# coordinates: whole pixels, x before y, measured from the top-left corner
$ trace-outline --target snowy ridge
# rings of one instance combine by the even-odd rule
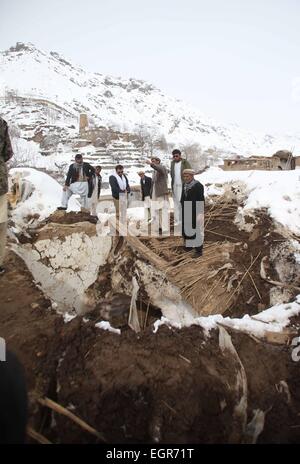
[[[281,148],[300,150],[300,138],[295,136],[276,137],[272,135],[254,133],[240,128],[236,125],[223,125],[217,123],[178,99],[166,95],[161,91],[145,81],[108,76],[102,74],[88,72],[65,59],[55,52],[48,53],[38,49],[33,44],[19,44],[9,50],[0,53],[0,102],[3,116],[11,110],[3,102],[7,92],[12,91],[22,97],[26,97],[37,105],[39,100],[46,100],[67,113],[69,118],[76,120],[80,112],[86,112],[94,121],[96,125],[114,128],[124,132],[132,132],[136,126],[142,124],[150,129],[155,129],[164,134],[168,141],[180,144],[198,142],[205,148],[212,148],[242,155],[259,154],[270,155]]]

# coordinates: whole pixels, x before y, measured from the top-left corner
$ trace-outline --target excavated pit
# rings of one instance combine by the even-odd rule
[[[187,325],[194,317],[215,314],[241,318],[244,314],[255,315],[272,304],[293,301],[299,286],[299,264],[295,263],[291,238],[278,233],[265,210],[248,219],[246,230],[240,230],[234,220],[238,204],[221,205],[222,212],[213,204],[207,206],[204,258],[191,258],[180,247],[180,238],[114,237],[97,237],[97,228],[84,213],[55,213],[12,248],[6,262],[8,273],[1,278],[0,295],[2,306],[0,314],[1,335],[6,339],[9,348],[15,351],[25,366],[30,396],[30,426],[54,443],[95,443],[97,439],[65,417],[52,412],[37,401],[42,397],[48,397],[74,412],[101,433],[108,443],[298,443],[300,436],[299,417],[300,405],[299,382],[299,366],[292,358],[291,340],[299,331],[300,317],[294,317],[284,337],[259,339],[234,328],[220,325],[208,333],[197,325],[180,329],[163,326],[154,335],[153,324],[162,315],[175,324]],[[140,285],[135,303],[141,332],[136,333],[127,325],[134,277]],[[106,318],[113,327],[121,328],[121,335],[101,330],[94,324]],[[271,281],[284,283],[284,287],[279,287],[261,278],[261,264],[264,257],[264,269]],[[66,325],[61,313],[80,314]],[[87,274],[82,274],[88,265],[86,259],[94,264]],[[193,282],[187,269],[192,266]],[[101,248],[101,256],[96,256]]]

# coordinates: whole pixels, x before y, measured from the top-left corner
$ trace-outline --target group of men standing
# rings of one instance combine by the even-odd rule
[[[185,240],[185,246],[187,250],[194,248],[196,256],[202,255],[203,242],[204,198],[204,192],[203,185],[194,178],[195,173],[188,161],[182,158],[180,150],[176,149],[172,153],[172,159],[170,172],[171,176],[171,183],[174,206],[174,230],[178,230]],[[157,225],[158,232],[166,235],[169,231],[169,216],[168,171],[157,156],[145,161],[153,170],[152,178],[146,176],[144,171],[139,171],[142,198],[145,210],[145,222]],[[90,208],[91,215],[97,217],[96,210],[98,201],[100,196],[102,179],[100,166],[92,167],[89,163],[83,162],[82,155],[77,154],[74,163],[70,165],[63,190],[62,205],[58,209],[66,210],[69,198],[74,194],[79,195],[81,206],[85,208]],[[129,182],[122,165],[118,164],[109,179],[117,219],[124,224],[126,220],[127,201],[130,190]]]
[[[174,215],[175,225],[182,225],[182,232],[187,249],[195,248],[195,255],[202,255],[203,234],[199,236],[198,231],[200,223],[198,218],[203,217],[203,207],[204,197],[202,184],[194,179],[194,172],[188,162],[182,159],[180,150],[174,150],[172,154],[173,158],[171,165],[171,181],[174,203]],[[1,363],[0,388],[0,427],[1,433],[0,441],[4,443],[24,443],[27,418],[27,396],[23,372],[16,358],[8,352],[7,362]],[[78,194],[82,208],[90,208],[91,214],[96,216],[96,207],[100,196],[102,179],[100,166],[93,167],[88,163],[83,162],[82,155],[78,154],[75,158],[75,162],[70,165],[63,190],[62,205],[58,209],[67,210],[68,201],[73,194]],[[141,180],[141,191],[147,214],[147,221],[160,221],[159,214],[168,209],[168,173],[159,158],[155,157],[147,161],[153,170],[152,179],[146,176],[143,171],[139,172]],[[6,240],[8,213],[7,193],[8,189],[8,174],[6,164],[13,155],[13,152],[6,122],[0,116],[0,275],[5,272],[3,265]],[[125,175],[123,166],[117,165],[109,180],[117,216],[121,214],[122,205],[127,207],[127,196],[130,191],[130,187],[127,176]],[[12,412],[13,421],[7,412]],[[161,228],[165,227],[164,221]]]
[[[180,150],[176,149],[172,151],[171,173],[171,183],[174,206],[174,226],[185,239],[185,249],[194,248],[196,256],[202,255],[203,235],[204,190],[202,184],[194,179],[194,172],[187,160],[183,159]],[[144,171],[139,171],[141,192],[145,210],[145,221],[149,224],[156,224],[159,232],[165,235],[169,232],[169,216],[168,171],[157,156],[145,161],[153,170],[152,178],[146,176]],[[73,193],[80,196],[81,205],[85,208],[90,208],[92,216],[96,216],[96,208],[100,195],[102,178],[100,165],[94,168],[88,163],[83,162],[82,155],[76,155],[75,162],[69,168],[63,192],[62,205],[59,209],[67,209],[68,200]],[[126,220],[126,215],[130,185],[127,177],[124,173],[124,167],[118,163],[109,179],[117,220],[124,224]]]
[[[179,229],[185,241],[185,250],[194,249],[196,257],[202,255],[203,251],[204,229],[204,189],[202,184],[198,181],[194,179],[195,172],[192,168],[188,160],[182,158],[181,150],[175,149],[172,153],[172,157],[170,173],[171,175],[171,184],[174,208],[174,231]],[[168,170],[161,164],[161,160],[157,157],[147,160],[147,162],[153,169],[152,179],[146,177],[144,173],[140,171],[142,196],[147,184],[147,193],[151,182],[150,194],[151,200],[153,205],[150,222],[157,221],[161,226],[162,233],[169,231],[168,216]],[[148,197],[146,206],[149,204],[150,198]]]
[[[179,227],[185,240],[185,249],[193,248],[196,255],[201,255],[203,246],[204,214],[204,192],[203,185],[193,178],[195,174],[188,161],[182,158],[180,150],[175,149],[172,153],[171,171],[171,183],[174,206],[174,227]],[[158,223],[160,232],[165,233],[169,231],[169,218],[167,213],[169,209],[168,184],[168,172],[166,168],[158,157],[153,157],[145,162],[153,169],[152,178],[146,176],[144,171],[139,171],[142,198],[145,209],[145,218],[148,223]],[[97,205],[100,197],[102,181],[101,166],[94,167],[83,161],[82,154],[76,154],[75,162],[70,164],[63,189],[62,204],[58,209],[67,210],[69,198],[74,194],[79,195],[80,204],[84,208],[89,208],[92,216],[97,220]],[[8,180],[6,163],[13,156],[13,152],[6,122],[0,117],[0,274],[4,272],[3,264],[6,239],[7,215],[7,202]],[[117,165],[113,174],[109,177],[109,181],[117,217],[126,216],[127,202],[127,197],[130,192],[130,185],[122,165]]]

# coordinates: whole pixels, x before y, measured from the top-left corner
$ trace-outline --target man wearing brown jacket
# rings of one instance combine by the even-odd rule
[[[8,127],[6,122],[0,117],[0,275],[5,272],[3,265],[5,250],[6,243],[7,223],[8,218],[7,215],[7,202],[8,180],[8,175],[6,163],[13,155],[13,153],[10,138],[8,132]]]
[[[168,191],[168,173],[166,168],[161,164],[161,160],[157,157],[154,157],[146,161],[153,169],[152,183],[151,192],[151,213],[152,219],[151,221],[154,225],[154,233],[157,229],[165,235],[169,230],[168,213],[169,208]]]

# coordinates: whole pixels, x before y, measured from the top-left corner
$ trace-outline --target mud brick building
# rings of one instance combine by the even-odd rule
[[[224,170],[238,171],[243,170],[292,170],[300,166],[300,157],[294,157],[290,151],[286,150],[280,150],[270,157],[264,156],[252,156],[248,158],[238,157],[230,159],[225,159],[222,168]]]

